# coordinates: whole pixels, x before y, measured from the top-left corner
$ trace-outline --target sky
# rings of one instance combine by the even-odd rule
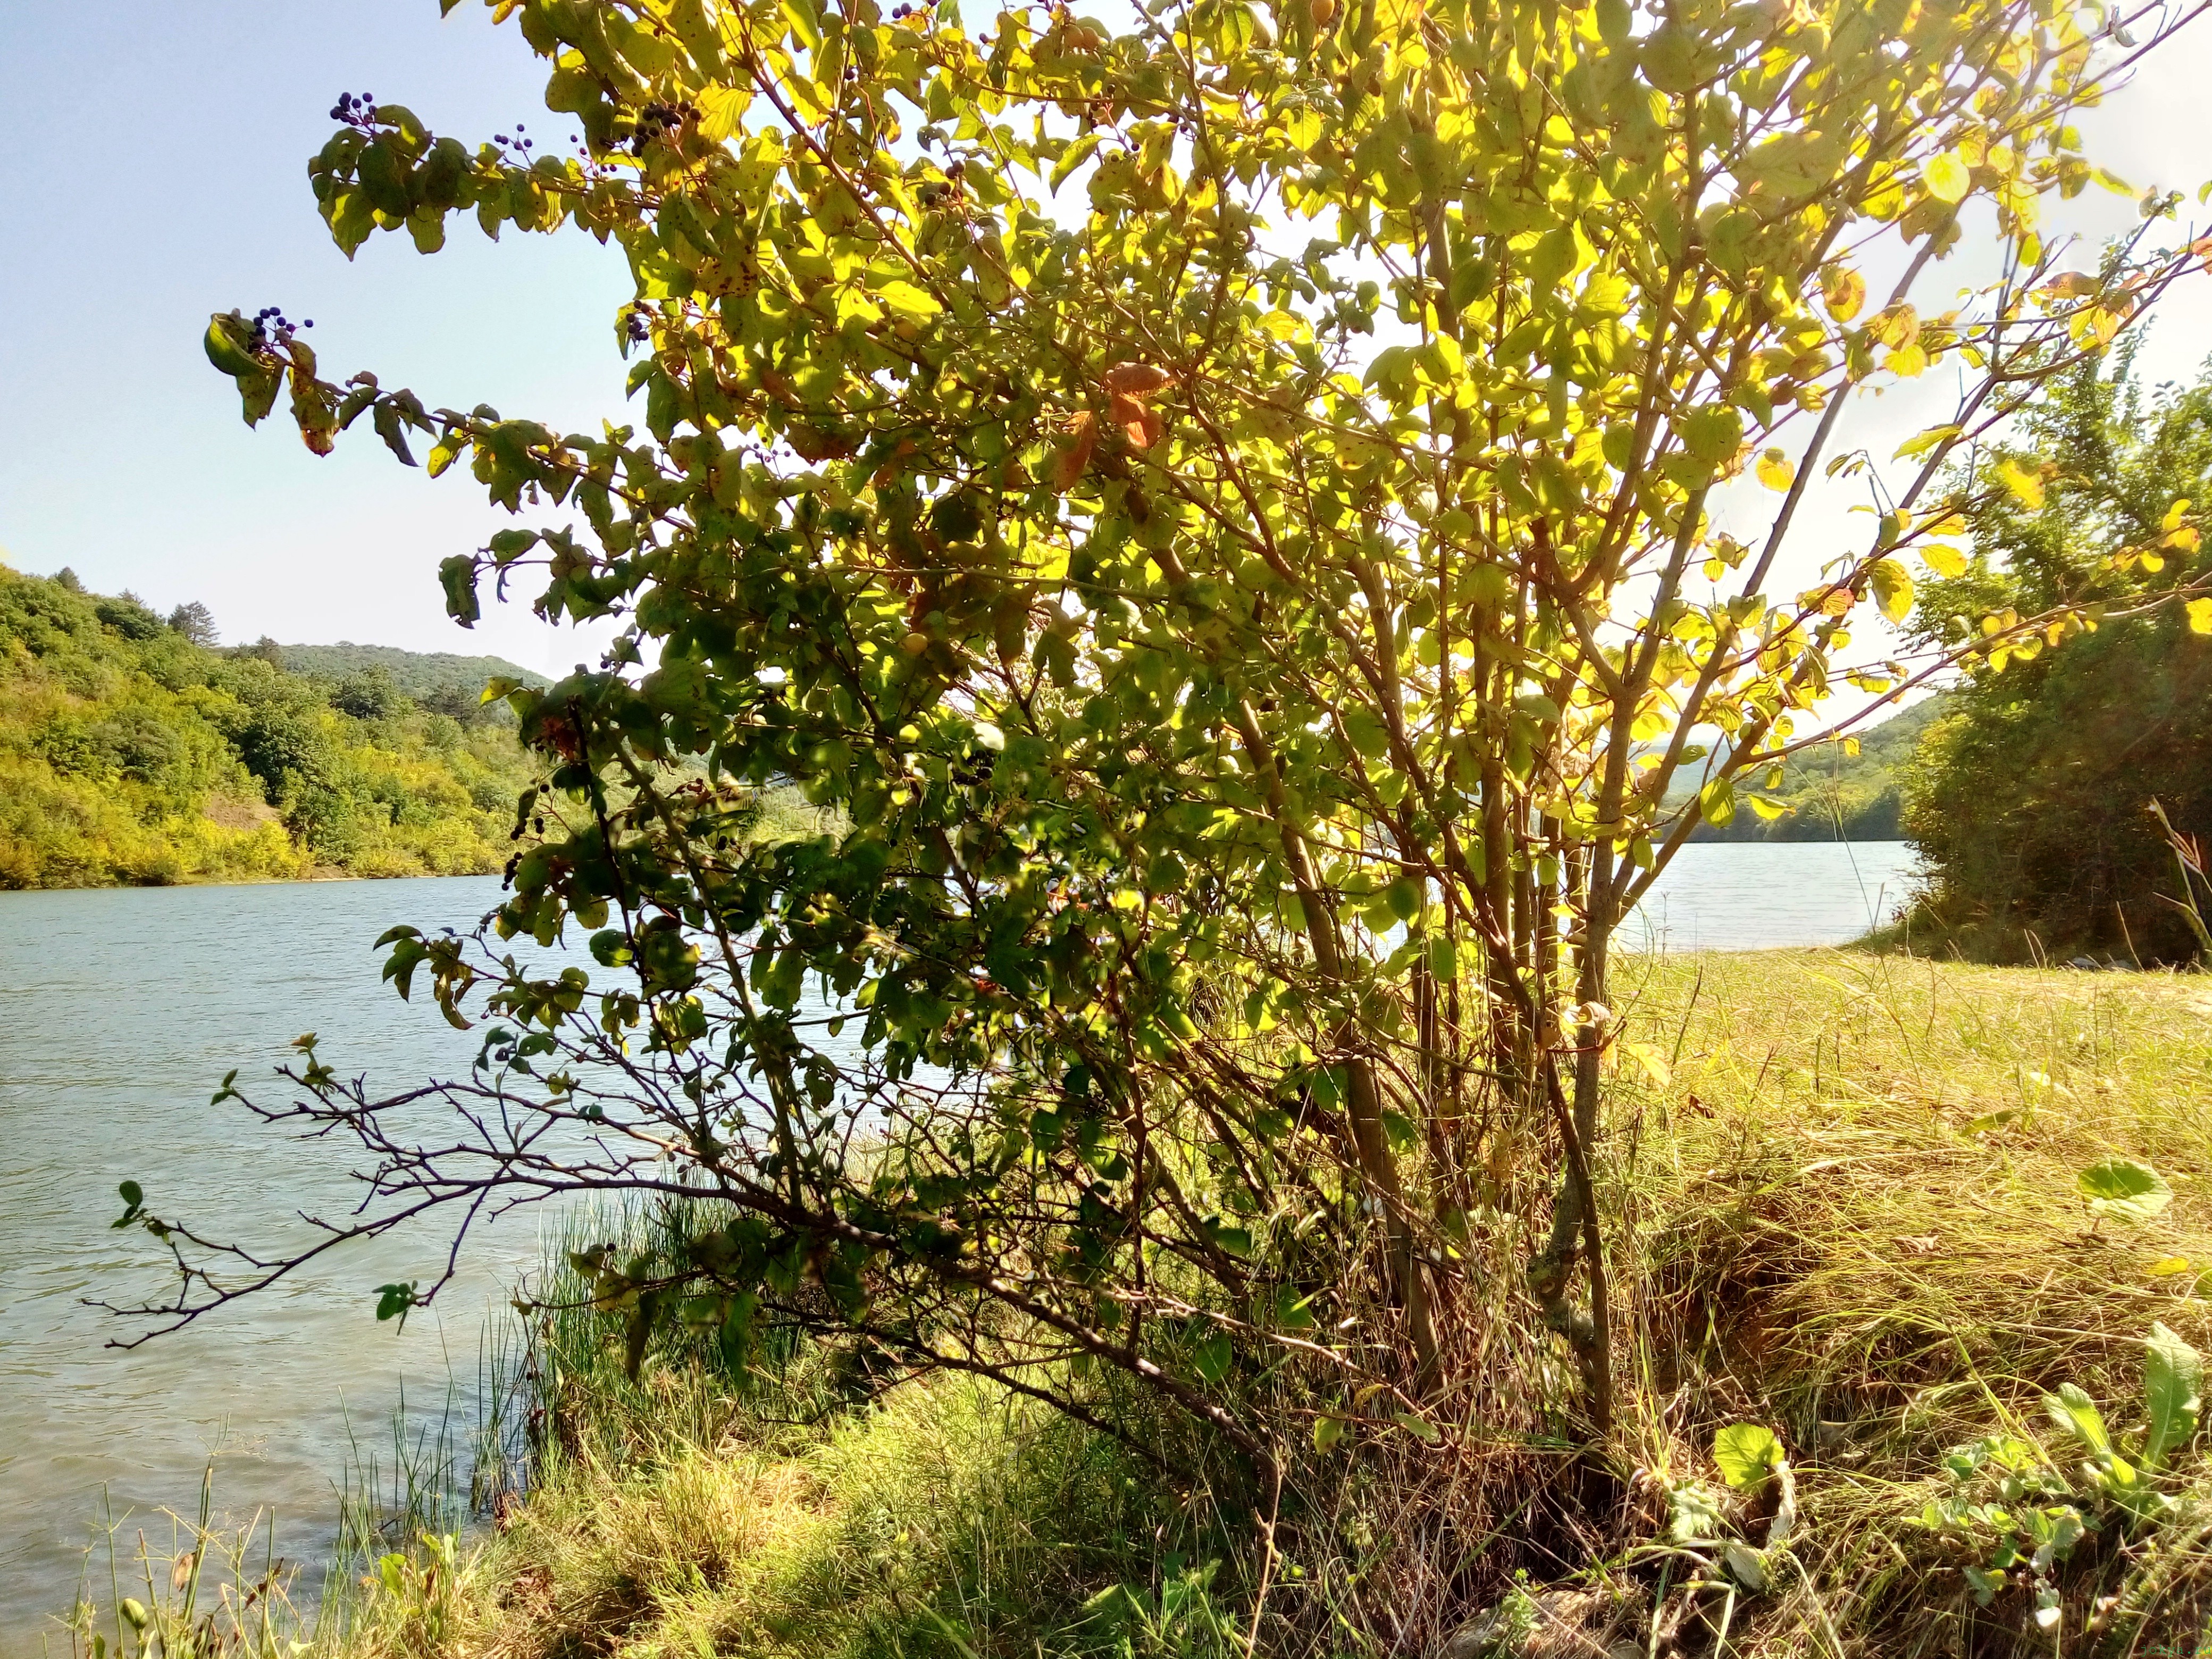
[[[595,655],[600,639],[542,625],[522,605],[491,606],[471,633],[445,617],[434,569],[507,522],[459,468],[440,482],[401,468],[362,431],[317,460],[278,416],[251,432],[198,343],[210,311],[276,306],[316,325],[307,337],[334,379],[366,367],[434,406],[484,404],[572,430],[624,416],[613,317],[629,290],[622,257],[576,231],[490,243],[465,225],[428,259],[403,235],[375,235],[350,263],[331,245],[315,211],[305,164],[332,130],[326,112],[342,90],[407,104],[434,130],[475,142],[520,122],[549,141],[567,132],[541,106],[541,64],[475,0],[441,21],[435,0],[84,0],[65,6],[0,3],[0,561],[42,574],[68,565],[94,591],[130,588],[162,611],[189,599],[209,605],[226,641],[365,642],[495,654],[555,674]],[[2093,156],[2131,182],[2195,190],[2212,173],[2200,110],[2212,82],[2212,22],[2199,22],[2148,63],[2132,84],[2081,123]],[[2191,377],[2212,349],[2212,276],[2197,278],[2163,306],[2142,365],[2150,380]],[[1856,434],[1878,455],[1930,420],[1946,388],[1934,374],[1855,416]],[[1835,488],[1810,500],[1802,576],[1861,526]],[[2130,202],[2095,191],[2064,214],[2087,236],[2079,264],[2094,264],[2094,240],[2132,222]],[[1762,501],[1743,490],[1721,507],[1727,527],[1754,534]]]
[[[436,406],[479,404],[585,431],[623,409],[612,318],[629,287],[621,254],[577,234],[489,241],[470,227],[428,259],[403,235],[376,235],[349,264],[318,218],[305,166],[334,128],[326,113],[341,90],[406,103],[436,130],[477,140],[522,121],[550,140],[562,119],[543,111],[540,66],[512,27],[495,29],[474,0],[441,21],[435,0],[80,0],[70,5],[0,6],[0,558],[40,574],[69,565],[96,592],[130,587],[162,611],[189,599],[209,605],[226,641],[364,642],[501,654],[538,670],[561,672],[596,650],[508,605],[465,633],[445,617],[434,573],[440,558],[479,545],[505,521],[461,468],[436,482],[400,467],[362,428],[319,461],[278,415],[249,432],[231,386],[206,363],[199,339],[210,311],[276,305],[316,325],[307,337],[334,379],[366,367]]]

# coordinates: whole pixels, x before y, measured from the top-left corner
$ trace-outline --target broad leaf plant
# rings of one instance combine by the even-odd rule
[[[692,1213],[680,1249],[578,1259],[644,1356],[664,1328],[797,1322],[907,1369],[979,1370],[1094,1418],[1105,1387],[1139,1388],[1262,1464],[1301,1431],[1439,1433],[1614,1413],[1606,1201],[1613,955],[1622,923],[1702,822],[1723,822],[1789,753],[1847,730],[1832,692],[1899,696],[1955,661],[2095,625],[2094,611],[2002,617],[1948,648],[1887,657],[1921,570],[1948,568],[1972,489],[2035,486],[1948,465],[2204,259],[2162,195],[2089,273],[2046,225],[2052,204],[2112,180],[2081,150],[2079,112],[2196,9],[2040,0],[1159,0],[1114,22],[1027,5],[968,25],[948,0],[493,0],[494,15],[543,60],[556,144],[435,136],[406,108],[347,97],[310,176],[333,238],[569,232],[620,247],[635,283],[615,332],[628,368],[626,423],[574,434],[487,408],[437,409],[365,372],[336,382],[281,318],[217,315],[206,343],[258,422],[282,401],[313,451],[365,427],[406,465],[467,471],[518,523],[443,567],[453,617],[520,587],[548,620],[616,619],[605,660],[543,691],[502,686],[546,772],[520,805],[506,901],[473,939],[393,930],[387,976],[485,1032],[474,1072],[383,1101],[307,1054],[279,1123],[357,1135],[374,1159],[369,1206],[307,1254],[434,1212],[460,1218],[595,1190]],[[295,1267],[133,1210],[173,1247],[182,1289],[152,1313],[186,1321]],[[1917,379],[1957,386],[1954,405],[1892,457],[1845,447],[1863,394]],[[1828,562],[1798,545],[1816,475],[1861,477],[1874,513],[1820,527]],[[818,835],[765,841],[746,832],[757,792],[783,785],[822,808]],[[1550,1364],[1554,1398],[1524,1398],[1507,1351]],[[568,942],[568,966],[533,970],[504,941]],[[400,1313],[436,1285],[383,1287]]]

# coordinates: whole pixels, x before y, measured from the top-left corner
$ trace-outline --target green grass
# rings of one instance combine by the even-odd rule
[[[1270,1559],[1252,1496],[1230,1479],[1175,1487],[1097,1435],[992,1386],[951,1376],[903,1383],[871,1405],[833,1354],[788,1345],[738,1373],[702,1338],[653,1352],[635,1383],[624,1376],[618,1321],[577,1306],[539,1322],[501,1358],[504,1462],[530,1480],[462,1540],[450,1566],[418,1540],[300,1638],[335,1659],[404,1655],[921,1656],[1437,1653],[1483,1608],[1504,1607],[1536,1633],[1510,1651],[1577,1651],[1564,1626],[1638,1653],[1711,1654],[1726,1595],[1683,1589],[1686,1565],[1659,1541],[1682,1482],[1701,1483],[1747,1537],[1763,1537],[1764,1510],[1721,1489],[1710,1454],[1716,1429],[1741,1420],[1771,1426],[1794,1464],[1802,1520],[1770,1587],[1727,1606],[1727,1652],[1922,1656],[2189,1651],[2212,1601],[2212,1473],[2192,1449],[2166,1482],[2180,1504],[2165,1520],[2128,1524],[2112,1513],[2058,1569],[2059,1638],[2033,1629],[2020,1583],[1978,1604],[1967,1545],[1913,1523],[1948,1492],[1944,1452],[2002,1430],[2039,1442],[2067,1479],[2076,1458],[2045,1420],[2042,1395],[2077,1382],[2121,1430],[2136,1420],[2145,1334],[2155,1321],[2212,1349],[2212,981],[2200,976],[2056,975],[1826,951],[1632,962],[1621,998],[1640,1054],[1616,1068],[1606,1164],[1629,1407],[1610,1443],[1584,1455],[1558,1432],[1565,1360],[1537,1338],[1510,1266],[1525,1256],[1541,1170],[1506,1170],[1472,1246],[1501,1267],[1456,1334],[1485,1354],[1453,1443],[1431,1448],[1396,1435],[1302,1456],[1285,1492]],[[2084,1167],[2116,1153],[2154,1164],[2174,1194],[2165,1212],[2140,1224],[2093,1218],[2075,1185]],[[635,1215],[601,1218],[571,1242],[651,1227]]]

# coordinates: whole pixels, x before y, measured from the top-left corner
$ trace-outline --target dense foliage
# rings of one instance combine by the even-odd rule
[[[2197,507],[2212,499],[2212,379],[2145,391],[2124,353],[2110,363],[2084,364],[2028,413],[2015,440],[1978,461],[1984,476],[2016,486],[1981,492],[1971,566],[1931,586],[1917,624],[1932,640],[1966,638],[1987,616],[2029,615],[2061,605],[2083,607],[2100,625],[2053,649],[2033,637],[1990,653],[1950,699],[1910,775],[1907,826],[1930,865],[1929,918],[1976,952],[2014,960],[2090,951],[2150,962],[2193,959],[2198,940],[2171,902],[2185,890],[2164,830],[2147,809],[2156,799],[2184,836],[2212,836],[2212,641],[2191,623],[2212,620],[2212,603],[2145,611],[2158,597],[2203,585],[2212,566],[2192,525]]]
[[[1968,503],[1942,493],[1945,464],[2198,263],[2160,196],[2098,279],[2061,271],[2038,230],[2042,200],[2093,183],[2073,120],[2113,55],[2155,44],[2173,19],[2039,0],[1807,3],[1163,0],[1122,27],[1025,7],[970,32],[952,7],[796,0],[495,0],[544,68],[573,155],[509,133],[472,149],[399,106],[342,98],[313,186],[341,246],[402,229],[428,252],[462,212],[491,232],[578,227],[624,249],[637,285],[618,322],[639,424],[577,434],[322,371],[281,313],[216,315],[204,343],[258,422],[277,404],[318,454],[355,422],[528,519],[443,568],[455,617],[527,580],[546,617],[621,619],[601,666],[510,698],[552,770],[507,902],[474,940],[393,930],[389,975],[483,1030],[478,1067],[385,1111],[304,1041],[286,1123],[359,1137],[390,1204],[331,1237],[597,1188],[696,1208],[669,1250],[579,1253],[599,1304],[623,1312],[634,1364],[672,1322],[833,1335],[866,1376],[978,1370],[1115,1431],[1098,1378],[1152,1393],[1200,1432],[1131,1449],[1188,1466],[1230,1455],[1262,1489],[1342,1443],[1610,1430],[1620,1324],[1606,1273],[1604,1067],[1619,1047],[1609,950],[1620,919],[1703,822],[1723,821],[1809,743],[1832,682],[1893,692],[1941,667],[1850,654],[1858,619],[1909,613],[1917,568]],[[1961,399],[1879,483],[1866,540],[1802,587],[1778,580],[1811,469],[1870,464],[1833,449],[1853,393],[1940,366]],[[135,1184],[125,1211],[177,1251],[176,1322],[281,1277],[292,1264],[194,1238]],[[750,788],[781,777],[838,811],[825,834],[763,846],[733,833]],[[1940,261],[1973,212],[1998,228],[1998,284],[1964,302]],[[1771,512],[1755,544],[1720,533],[1705,509],[1723,486]],[[592,958],[537,978],[502,944],[568,936]],[[2064,613],[1999,624],[1998,638],[2079,625]],[[461,1115],[416,1144],[424,1100]],[[393,1317],[436,1287],[383,1286]]]
[[[69,575],[46,580],[0,568],[0,888],[288,878],[321,872],[366,875],[483,872],[500,869],[510,855],[515,799],[535,769],[508,726],[425,711],[375,672],[323,678],[289,673],[256,648],[227,653],[208,647],[204,611],[166,622],[131,597],[88,595]]]

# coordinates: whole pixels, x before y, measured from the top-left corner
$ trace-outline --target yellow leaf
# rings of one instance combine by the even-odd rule
[[[1622,1053],[1636,1061],[1654,1086],[1663,1088],[1671,1081],[1671,1070],[1654,1045],[1645,1042],[1627,1042],[1621,1045]]]
[[[2192,632],[2202,635],[2212,635],[2212,598],[2190,600],[2185,607],[2189,625]]]
[[[1796,471],[1794,464],[1779,447],[1770,447],[1763,451],[1757,462],[1755,471],[1759,481],[1768,488],[1778,491],[1787,490],[1795,478]]]
[[[1964,199],[1971,186],[1971,176],[1966,162],[1954,150],[1932,158],[1923,168],[1923,180],[1930,195],[1946,203],[1955,204]]]
[[[2154,1261],[2145,1270],[2148,1277],[2169,1277],[2189,1271],[2193,1265],[2188,1257],[2181,1255],[2168,1255]]]
[[[1888,353],[1884,362],[1885,367],[1902,378],[1910,379],[1917,378],[1928,367],[1928,357],[1923,349],[1915,341]]]
[[[702,111],[701,133],[709,143],[725,143],[738,131],[742,118],[751,100],[752,92],[750,87],[733,88],[716,85],[706,88],[699,95]]]
[[[1876,603],[1883,616],[1893,623],[1901,622],[1911,611],[1914,597],[1914,584],[1905,567],[1895,559],[1883,559],[1875,565],[1871,573],[1871,583]]]
[[[1923,548],[1922,556],[1930,569],[1939,576],[1954,578],[1963,574],[1966,567],[1966,559],[1959,549],[1949,544],[1937,544]]]
[[[2033,510],[2042,507],[2045,498],[2045,488],[2040,476],[2011,458],[2004,458],[1998,462],[1996,470],[2000,479],[2013,495],[2024,506]]]
[[[1823,295],[1830,314],[1837,322],[1848,322],[1859,313],[1866,299],[1866,286],[1863,278],[1856,271],[1839,266],[1830,266],[1821,272]]]

